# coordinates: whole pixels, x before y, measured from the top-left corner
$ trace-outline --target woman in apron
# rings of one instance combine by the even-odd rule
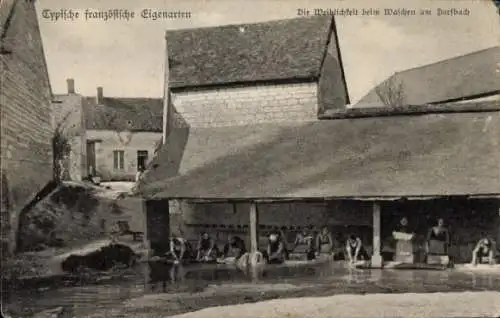
[[[313,233],[308,231],[305,228],[304,230],[298,233],[295,240],[294,245],[293,252],[296,253],[302,253],[306,255],[307,260],[312,260],[315,258],[314,247],[314,237]]]
[[[450,240],[449,233],[448,229],[444,227],[444,221],[441,217],[437,222],[437,225],[431,228],[428,233],[427,240],[426,249],[427,255],[431,255],[448,256],[448,248]]]
[[[321,254],[331,254],[333,253],[334,245],[334,241],[332,236],[327,226],[324,226],[321,230],[321,232],[317,235],[316,240],[316,256],[318,256]]]

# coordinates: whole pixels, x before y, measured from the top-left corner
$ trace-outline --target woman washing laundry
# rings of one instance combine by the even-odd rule
[[[367,261],[369,258],[368,254],[364,248],[361,240],[358,236],[354,235],[350,235],[346,242],[346,251],[349,263],[353,264],[361,260]]]
[[[312,227],[309,227],[309,232],[307,229],[303,229],[301,232],[297,233],[297,234],[292,252],[297,253],[305,253],[307,258],[307,260],[312,260],[315,258],[314,245],[314,236],[311,230]]]
[[[166,253],[166,256],[171,259],[174,263],[175,264],[182,264],[182,262],[186,260],[188,252],[188,247],[186,241],[180,236],[173,236],[170,240],[170,251]]]
[[[238,261],[243,255],[247,253],[244,240],[242,239],[238,236],[229,236],[228,238],[228,242],[225,244],[221,261],[224,261],[229,258],[234,258],[235,261]]]
[[[197,261],[206,262],[211,262],[216,260],[217,259],[218,251],[217,247],[215,244],[215,242],[210,236],[207,232],[203,232],[200,237],[199,241],[198,242],[196,259]]]
[[[268,264],[282,264],[285,260],[286,254],[286,250],[285,245],[282,239],[280,239],[280,234],[273,233],[269,235],[267,248],[263,255],[264,259],[266,260]]]
[[[334,250],[334,241],[332,235],[329,230],[327,226],[324,226],[321,230],[321,232],[317,235],[316,240],[316,248],[315,246],[316,257],[317,257],[321,254],[333,254]]]
[[[484,234],[481,239],[477,243],[472,253],[472,265],[475,265],[483,263],[483,259],[486,259],[488,264],[493,265],[495,261],[494,257],[495,245],[493,241],[486,236]]]

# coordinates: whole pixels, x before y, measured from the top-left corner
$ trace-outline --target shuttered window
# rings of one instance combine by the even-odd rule
[[[113,166],[115,170],[124,170],[124,151],[122,150],[115,150],[117,151],[113,151]]]

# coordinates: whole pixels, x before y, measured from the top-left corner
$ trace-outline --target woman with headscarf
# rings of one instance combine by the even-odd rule
[[[267,248],[263,255],[268,264],[281,264],[285,261],[286,255],[286,248],[284,243],[282,239],[280,239],[280,235],[276,233],[273,233],[269,235]]]
[[[414,237],[414,233],[411,231],[407,217],[401,217],[399,224],[395,228],[392,234],[395,242],[395,249],[394,260],[399,262],[408,263],[414,263],[414,243],[413,241]]]
[[[410,229],[408,219],[407,217],[402,217],[400,220],[399,224],[396,227],[394,232],[398,232],[407,234],[411,234],[412,232]]]

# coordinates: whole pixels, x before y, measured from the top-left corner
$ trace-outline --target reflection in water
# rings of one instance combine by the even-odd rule
[[[472,273],[470,274],[471,278],[471,284],[474,288],[483,289],[493,289],[494,287],[494,278],[490,275],[484,276],[486,275],[477,275],[476,273]],[[499,284],[498,280],[496,283]]]
[[[207,286],[216,284],[229,291],[237,293],[239,287],[231,287],[231,283],[283,283],[306,286],[313,285],[326,292],[333,294],[337,293],[424,292],[478,290],[500,290],[500,274],[461,273],[452,270],[440,271],[414,270],[372,270],[346,269],[328,265],[289,267],[267,267],[249,271],[229,267],[221,268],[214,266],[175,266],[164,264],[151,263],[138,266],[133,273],[106,282],[77,286],[70,286],[48,289],[44,286],[27,290],[12,291],[4,301],[4,305],[13,316],[28,316],[34,312],[62,306],[69,317],[75,317],[118,305],[128,299],[151,293],[169,293],[188,292],[193,293],[203,291]]]

